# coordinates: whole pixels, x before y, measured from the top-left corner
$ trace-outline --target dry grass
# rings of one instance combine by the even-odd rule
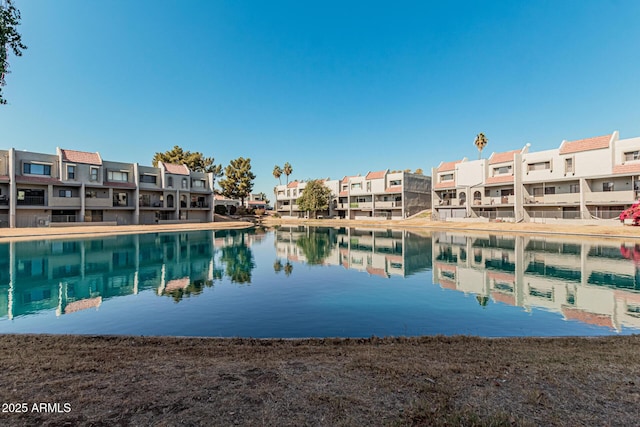
[[[640,337],[532,339],[485,339],[466,337],[437,337],[380,339],[268,340],[6,335],[0,342],[0,362],[4,369],[0,382],[1,402],[69,402],[73,408],[69,414],[0,414],[1,425],[300,425],[623,425],[636,425],[640,393]]]

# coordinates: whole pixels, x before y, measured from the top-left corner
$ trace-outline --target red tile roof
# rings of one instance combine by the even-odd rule
[[[67,314],[79,311],[86,309],[100,306],[102,301],[102,297],[94,297],[96,298],[85,299],[72,302],[66,305],[65,310],[64,308],[64,313]]]
[[[4,175],[0,175],[0,181],[9,181],[9,176]]]
[[[447,162],[443,162],[438,166],[437,171],[438,172],[452,171],[455,169],[455,165],[462,162],[462,160],[456,160],[458,161]]]
[[[136,187],[135,183],[123,182],[115,182],[107,181],[109,182],[105,182],[105,186],[116,188],[136,188]]]
[[[613,170],[613,174],[628,174],[639,173],[640,171],[640,163],[629,163],[631,164],[618,165],[614,165]]]
[[[457,287],[456,282],[450,280],[444,279],[439,279],[440,285],[443,288],[454,290],[457,290]]]
[[[93,165],[102,165],[102,161],[99,153],[84,152],[80,151],[61,149],[62,160],[65,162],[79,163]]]
[[[563,306],[562,311],[564,315],[567,319],[573,320],[577,320],[581,322],[595,325],[599,326],[603,326],[612,328],[614,327],[613,322],[610,316],[603,314],[593,313],[583,310],[571,307]]]
[[[488,272],[488,277],[491,281],[492,278],[494,281],[509,282],[515,283],[515,275],[506,273],[490,272]]]
[[[607,135],[584,139],[573,141],[563,141],[558,154],[567,154],[586,151],[600,149],[608,148],[610,140],[611,140],[612,134]]]
[[[366,175],[365,179],[369,180],[374,179],[379,179],[384,178],[385,175],[387,171],[385,170],[383,171],[374,172],[370,172]]]
[[[446,271],[449,272],[454,273],[457,271],[457,267],[454,265],[450,265],[442,263],[436,263],[437,268],[442,271]]]
[[[489,165],[494,164],[501,163],[510,162],[514,160],[514,156],[522,150],[513,150],[511,151],[500,153],[493,153],[489,159]]]
[[[161,162],[164,167],[165,171],[168,173],[178,175],[188,175],[191,173],[190,172],[187,166],[183,164],[172,164]]]
[[[399,263],[397,264],[403,263],[403,259],[401,256],[395,255],[386,255],[384,259],[392,263]]]
[[[456,184],[455,185],[455,181],[451,180],[452,181],[448,181],[437,183],[433,186],[434,189],[438,189],[455,188]]]
[[[298,181],[296,180],[297,181],[293,181],[287,184],[287,188],[294,188],[298,187]]]
[[[501,176],[488,177],[485,182],[487,184],[509,183],[514,181],[514,176],[512,175],[499,175]]]
[[[385,189],[385,192],[388,193],[397,193],[402,192],[402,187],[401,185],[397,185],[395,186],[391,186]]]
[[[266,205],[266,202],[264,201],[249,201],[248,204],[251,205]]]
[[[33,176],[17,175],[16,178],[16,182],[30,183],[47,184],[59,184],[62,182],[58,178],[48,177]]]
[[[348,182],[349,179],[359,177],[359,175],[355,175],[351,176],[344,176],[342,180],[340,181],[344,183]]]
[[[339,194],[339,196],[348,196],[348,191],[341,191]]]

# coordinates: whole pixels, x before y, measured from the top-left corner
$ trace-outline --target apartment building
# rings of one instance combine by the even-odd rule
[[[142,166],[136,163],[126,163],[103,160],[99,153],[84,152],[57,148],[56,155],[13,150],[0,150],[0,227],[31,227],[89,222],[106,222],[116,224],[145,224],[180,221],[205,222],[213,220],[213,175],[189,170],[185,165],[173,165],[160,162],[158,167]]]
[[[339,180],[324,180],[324,185],[331,189],[332,198],[329,209],[322,215],[350,219],[401,219],[431,208],[431,177],[413,173],[386,171],[369,172],[365,175],[346,176]],[[276,211],[283,215],[298,217],[302,217],[307,213],[299,210],[296,201],[304,190],[306,182],[294,181],[285,185],[276,186]]]
[[[502,153],[494,153],[486,160],[442,162],[438,167],[432,170],[433,181],[434,217],[439,219],[458,218],[475,218],[538,222],[543,221],[580,219],[580,220],[617,218],[620,212],[631,205],[640,195],[640,137],[619,140],[619,134],[616,130],[613,134],[571,141],[562,141],[560,148],[530,153],[528,145],[520,149]]]

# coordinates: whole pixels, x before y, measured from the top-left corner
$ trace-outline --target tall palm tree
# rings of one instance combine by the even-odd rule
[[[281,176],[283,172],[279,165],[275,165],[273,171],[273,176],[278,179],[280,184],[281,184]]]
[[[291,165],[289,164],[291,163],[286,162],[284,165],[283,169],[283,173],[286,175],[287,179],[287,185],[288,183],[288,178],[290,174],[291,174],[293,170]]]
[[[478,148],[479,152],[479,160],[481,157],[481,153],[483,149],[487,144],[488,140],[483,133],[479,133],[476,137],[475,141],[474,142],[475,146]]]

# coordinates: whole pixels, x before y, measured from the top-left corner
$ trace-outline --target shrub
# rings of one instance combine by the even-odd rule
[[[278,213],[276,212],[271,216],[274,218],[279,218],[282,216]]]
[[[247,209],[244,207],[241,206],[237,208],[236,213],[238,215],[247,215],[249,213]]]
[[[216,205],[214,209],[214,212],[217,214],[221,215],[225,215],[227,214],[227,210],[226,206],[222,205]]]
[[[265,213],[265,209],[261,208],[257,208],[256,210],[255,208],[254,214],[259,216],[263,216]]]
[[[237,211],[237,210],[236,206],[231,205],[229,208],[229,214],[231,215],[235,215]]]

